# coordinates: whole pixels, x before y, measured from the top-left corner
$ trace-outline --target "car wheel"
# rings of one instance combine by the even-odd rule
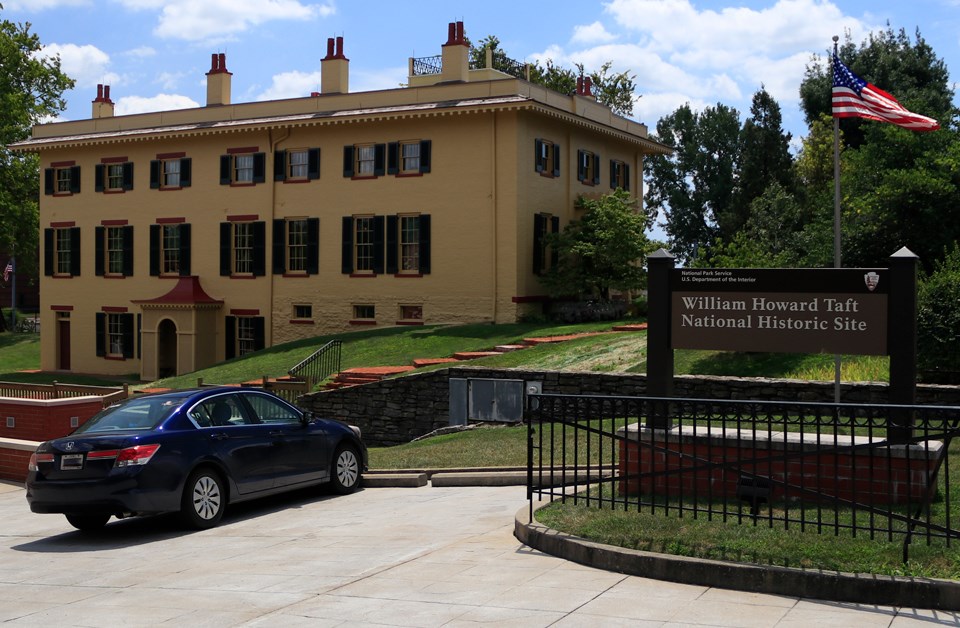
[[[102,529],[110,518],[110,515],[76,515],[68,514],[64,516],[70,524],[77,529],[84,532],[94,532]]]
[[[194,529],[204,529],[213,527],[218,524],[224,513],[226,497],[223,483],[218,474],[209,469],[198,469],[190,475],[185,485],[182,498],[180,514],[185,523]]]
[[[354,447],[347,445],[342,445],[335,452],[331,472],[331,482],[333,490],[340,494],[347,494],[353,492],[359,488],[361,483],[361,465],[359,455]]]

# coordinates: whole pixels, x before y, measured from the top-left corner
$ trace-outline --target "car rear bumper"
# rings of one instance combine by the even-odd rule
[[[87,514],[104,513],[108,514],[123,513],[147,514],[176,511],[180,506],[180,492],[164,488],[144,488],[138,477],[120,476],[105,479],[60,481],[54,480],[38,480],[32,472],[26,481],[26,498],[33,513]]]

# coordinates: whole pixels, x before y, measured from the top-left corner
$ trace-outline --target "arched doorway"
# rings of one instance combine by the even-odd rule
[[[164,319],[159,323],[157,334],[157,371],[160,378],[168,377],[177,375],[177,329],[175,323],[169,319]]]

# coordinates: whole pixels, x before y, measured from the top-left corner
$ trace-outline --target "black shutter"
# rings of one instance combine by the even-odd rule
[[[625,163],[623,166],[624,171],[624,175],[623,188],[626,192],[630,190],[630,165]]]
[[[610,178],[610,189],[616,189],[617,185],[616,180],[617,166],[617,162],[613,160],[610,160],[610,168],[609,172]]]
[[[265,182],[265,153],[261,152],[253,154],[253,183],[261,183]]]
[[[80,227],[72,227],[70,230],[70,240],[71,244],[70,259],[70,274],[73,276],[80,276],[81,272],[81,250]]]
[[[382,274],[384,271],[384,241],[385,239],[384,216],[373,216],[374,231],[373,236],[373,268],[374,274]]]
[[[252,319],[253,334],[254,338],[254,350],[258,351],[265,348],[265,317],[256,317]]]
[[[157,224],[151,224],[149,231],[149,241],[150,245],[149,254],[149,272],[150,276],[160,276],[160,258],[161,236],[161,225]]]
[[[265,254],[266,242],[265,221],[257,221],[252,224],[253,238],[253,250],[252,271],[254,276],[265,276]]]
[[[134,186],[133,180],[134,174],[134,162],[127,162],[123,164],[122,173],[122,185],[124,190],[133,190]]]
[[[103,192],[104,188],[105,170],[105,164],[95,164],[95,192]]]
[[[395,275],[398,271],[398,248],[399,250],[398,216],[394,215],[386,216],[386,273]]]
[[[232,180],[231,174],[232,158],[230,154],[220,156],[220,185],[229,185]]]
[[[95,226],[95,276],[104,276],[104,266],[105,248],[104,244],[106,232],[105,226]]]
[[[44,231],[44,275],[51,276],[54,274],[54,228],[46,228]]]
[[[560,227],[560,218],[557,216],[551,216],[550,219],[551,233],[559,233]],[[551,246],[551,263],[552,267],[556,267],[559,261],[559,249],[555,246]]]
[[[286,151],[278,150],[274,154],[274,181],[283,181],[286,177]]]
[[[577,150],[577,180],[583,182],[586,177],[586,156],[583,150]]]
[[[342,218],[342,265],[341,272],[344,274],[349,274],[353,272],[353,237],[354,219],[350,216],[346,216]]]
[[[309,218],[307,221],[307,271],[310,275],[319,273],[319,234],[320,218]]]
[[[180,187],[190,187],[192,182],[192,162],[191,158],[182,158],[180,161]]]
[[[544,168],[542,156],[543,150],[543,143],[541,139],[535,139],[535,171],[539,173],[543,172]]]
[[[95,315],[95,323],[96,327],[95,332],[96,352],[96,356],[101,357],[106,356],[106,314],[102,312],[97,312]]]
[[[422,140],[420,143],[420,173],[429,173],[431,170],[431,154],[432,144],[431,140]]]
[[[354,177],[354,154],[355,148],[352,144],[344,147],[343,152],[343,177]]]
[[[286,219],[273,219],[273,235],[272,274],[283,274],[286,270]]]
[[[540,275],[543,270],[542,264],[543,252],[543,247],[542,236],[545,232],[546,228],[546,217],[540,214],[535,214],[534,219],[533,254],[533,274]]]
[[[55,193],[54,185],[55,169],[51,168],[45,168],[44,171],[44,195],[51,195]]]
[[[320,175],[320,148],[312,148],[308,150],[308,179],[313,180],[319,179]]]
[[[220,276],[231,276],[231,244],[232,227],[230,222],[220,222]]]
[[[160,160],[150,160],[150,189],[158,189],[160,186],[160,174],[161,164]]]
[[[236,317],[232,316],[225,316],[225,359],[230,359],[235,357],[236,353]]]
[[[431,223],[431,215],[420,215],[420,242],[419,261],[420,265],[419,270],[421,274],[430,274],[431,270],[431,246],[430,237],[431,231],[430,227]]]
[[[560,168],[561,156],[560,145],[554,142],[553,147],[553,177],[560,177]]]
[[[399,142],[390,142],[387,146],[387,174],[397,174],[399,167]]]
[[[191,224],[179,224],[180,262],[180,276],[187,276],[191,275]]]
[[[600,173],[600,164],[601,162],[599,154],[593,154],[593,185],[599,185],[601,180]]]
[[[134,354],[133,348],[134,346],[134,315],[130,313],[119,314],[120,319],[122,338],[122,353],[124,358],[132,358]]]
[[[142,359],[142,315],[138,313],[136,316],[136,324],[137,346],[137,359]]]
[[[375,144],[374,163],[374,176],[383,176],[385,172],[385,152],[386,148],[385,144]]]
[[[81,189],[81,183],[80,178],[81,174],[81,170],[80,166],[72,166],[70,169],[71,176],[70,181],[70,193],[80,193]]]
[[[134,227],[129,225],[122,227],[122,242],[123,250],[122,271],[124,276],[133,276],[134,261],[133,257],[134,249]]]

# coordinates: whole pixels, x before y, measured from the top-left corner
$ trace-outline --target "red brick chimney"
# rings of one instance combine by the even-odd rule
[[[224,53],[215,53],[211,55],[211,68],[207,75],[207,106],[227,105],[231,104],[231,80],[232,74],[227,70]]]
[[[321,94],[348,93],[349,83],[349,60],[343,54],[343,37],[327,38],[327,55],[321,61]]]
[[[97,84],[97,96],[92,102],[92,118],[105,118],[114,116],[114,104],[110,98],[110,85]]]

